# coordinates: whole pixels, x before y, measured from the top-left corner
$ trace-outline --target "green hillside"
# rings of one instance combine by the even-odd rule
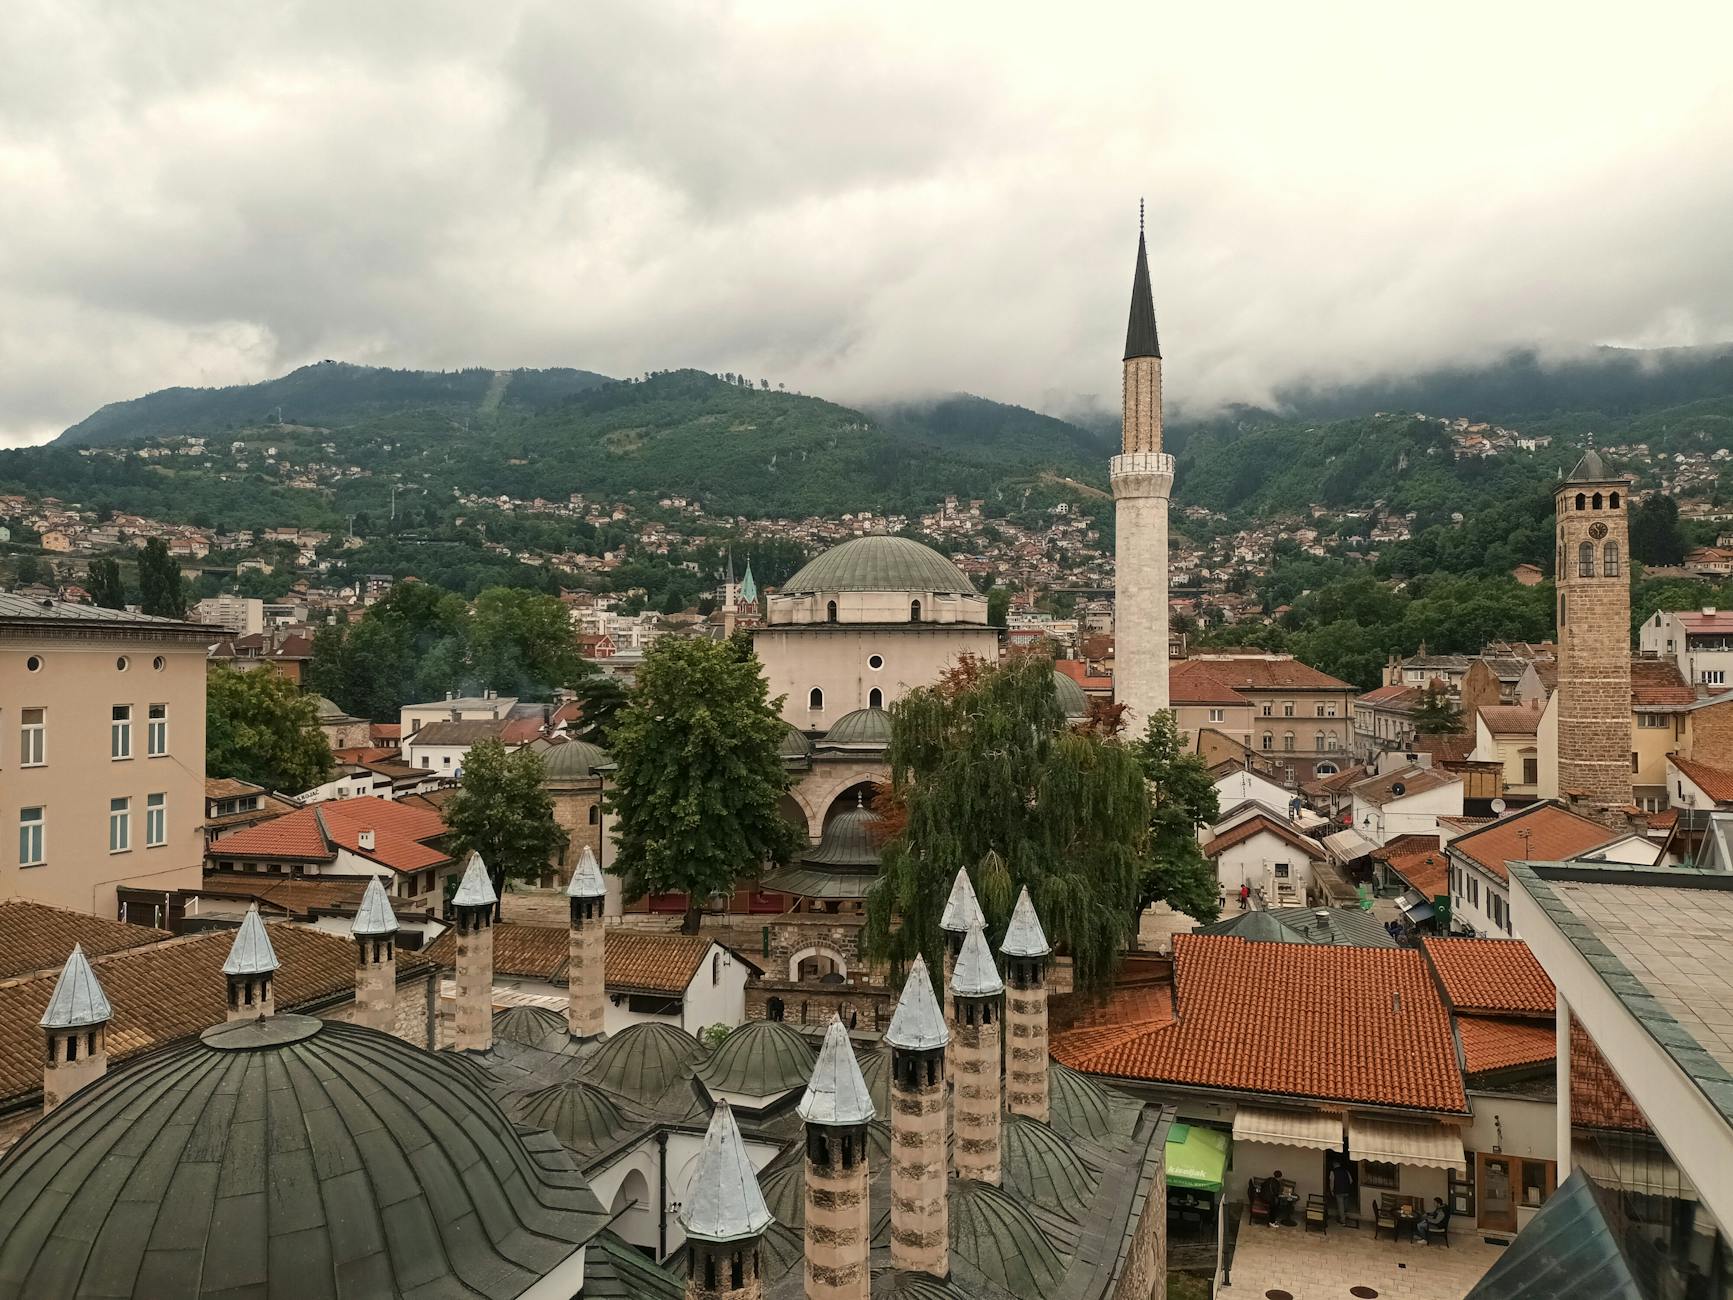
[[[183,434],[204,435],[268,423],[339,426],[409,407],[461,411],[491,411],[501,406],[535,408],[609,381],[605,376],[574,369],[495,371],[479,368],[442,372],[383,369],[325,360],[263,383],[218,388],[171,388],[105,406],[63,432],[54,442],[63,446],[115,445],[145,438]]]

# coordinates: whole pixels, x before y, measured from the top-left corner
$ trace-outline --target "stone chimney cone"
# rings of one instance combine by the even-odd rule
[[[396,987],[395,940],[399,925],[387,894],[379,878],[369,880],[352,925],[352,935],[357,945],[356,998],[355,1022],[385,1033],[394,1033],[396,1026]]]
[[[805,1206],[805,1294],[808,1300],[868,1300],[871,1280],[869,1261],[871,1234],[867,1132],[876,1111],[841,1017],[832,1021],[798,1112],[806,1126]]]
[[[455,982],[456,986],[456,1006],[454,1047],[458,1050],[486,1051],[492,1046],[493,912],[498,899],[480,854],[472,852],[459,886],[452,899],[457,925]]]
[[[997,1185],[1001,1182],[1001,1029],[1004,987],[981,926],[971,927],[953,971],[952,991],[956,1014],[951,1055],[953,1064],[954,1159],[958,1176]]]
[[[274,974],[279,965],[257,905],[253,904],[243,919],[223,968],[227,989],[227,1021],[258,1019],[274,1015]]]
[[[1051,951],[1026,887],[1020,894],[1000,950],[1006,959],[1006,976],[1009,986],[1008,1000],[1007,1103],[1009,1111],[1046,1123],[1049,1118],[1049,1061],[1047,992],[1045,982],[1046,960]]]
[[[581,1038],[595,1037],[603,1032],[605,1007],[605,935],[604,912],[606,886],[593,851],[585,845],[567,888],[570,913],[568,977],[568,1029],[573,1036]]]
[[[112,1016],[112,1009],[80,945],[75,945],[65,964],[39,1024],[44,1033],[43,1114],[47,1115],[76,1091],[106,1074],[106,1027]]]
[[[891,1261],[893,1268],[948,1277],[948,1228],[945,1059],[950,1035],[934,994],[925,959],[918,956],[908,973],[900,1000],[883,1040],[892,1047],[891,1118]]]
[[[940,922],[945,942],[942,989],[945,1021],[954,1034],[957,1024],[956,1009],[952,992],[953,968],[971,927],[977,925],[985,927],[986,922],[966,868],[961,868],[957,873]],[[955,1054],[946,1053],[946,1082],[948,1088],[955,1085]],[[947,1106],[946,1111],[948,1158],[955,1156],[954,1148],[949,1141],[951,1110]]]
[[[728,1103],[724,1100],[716,1105],[679,1218],[688,1240],[687,1300],[764,1300],[761,1238],[773,1221]]]

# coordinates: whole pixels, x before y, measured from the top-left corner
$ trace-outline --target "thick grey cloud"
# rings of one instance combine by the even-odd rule
[[[1350,378],[1492,353],[1512,344],[1683,343],[1733,338],[1733,88],[1723,69],[1733,12],[1722,3],[1630,10],[1577,5],[1333,6],[1163,6],[449,3],[101,4],[13,0],[0,50],[0,442],[43,439],[101,403],[166,385],[247,382],[323,356],[402,366],[570,364],[620,374],[676,365],[743,371],[850,401],[965,389],[1057,410],[1115,393],[1138,196],[1145,195],[1171,400],[1190,407],[1261,397],[1296,378]]]

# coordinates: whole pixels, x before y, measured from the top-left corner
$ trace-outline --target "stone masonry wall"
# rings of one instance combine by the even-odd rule
[[[1583,796],[1586,813],[1615,826],[1625,824],[1618,810],[1631,803],[1631,747],[1630,606],[1628,530],[1623,498],[1619,508],[1575,509],[1579,486],[1566,483],[1557,494],[1558,583],[1559,598],[1558,745],[1560,794]],[[1591,548],[1593,576],[1583,577],[1579,569],[1579,548],[1586,543]],[[1607,544],[1617,546],[1618,574],[1605,575]]]

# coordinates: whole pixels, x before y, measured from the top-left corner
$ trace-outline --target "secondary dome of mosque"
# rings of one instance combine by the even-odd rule
[[[781,588],[782,595],[853,591],[901,591],[959,595],[978,595],[971,582],[953,562],[939,552],[912,539],[889,535],[870,535],[849,540],[820,554],[803,567]]]
[[[851,711],[839,718],[826,733],[819,743],[820,747],[837,747],[888,746],[891,739],[891,724],[887,710],[870,707]]]
[[[1081,685],[1068,675],[1056,670],[1054,672],[1056,699],[1067,718],[1082,718],[1088,713],[1087,697]]]
[[[318,1295],[470,1294],[508,1300],[531,1289],[603,1231],[608,1217],[570,1157],[547,1134],[523,1134],[492,1099],[435,1056],[388,1035],[338,1022],[283,1015],[217,1026],[192,1043],[147,1058],[84,1088],[24,1135],[0,1163],[0,1241],[4,1243],[6,1294],[184,1296],[227,1290]]]
[[[608,754],[598,747],[585,741],[572,739],[554,746],[543,755],[545,779],[554,780],[583,778],[595,775],[599,767],[610,762]]]

